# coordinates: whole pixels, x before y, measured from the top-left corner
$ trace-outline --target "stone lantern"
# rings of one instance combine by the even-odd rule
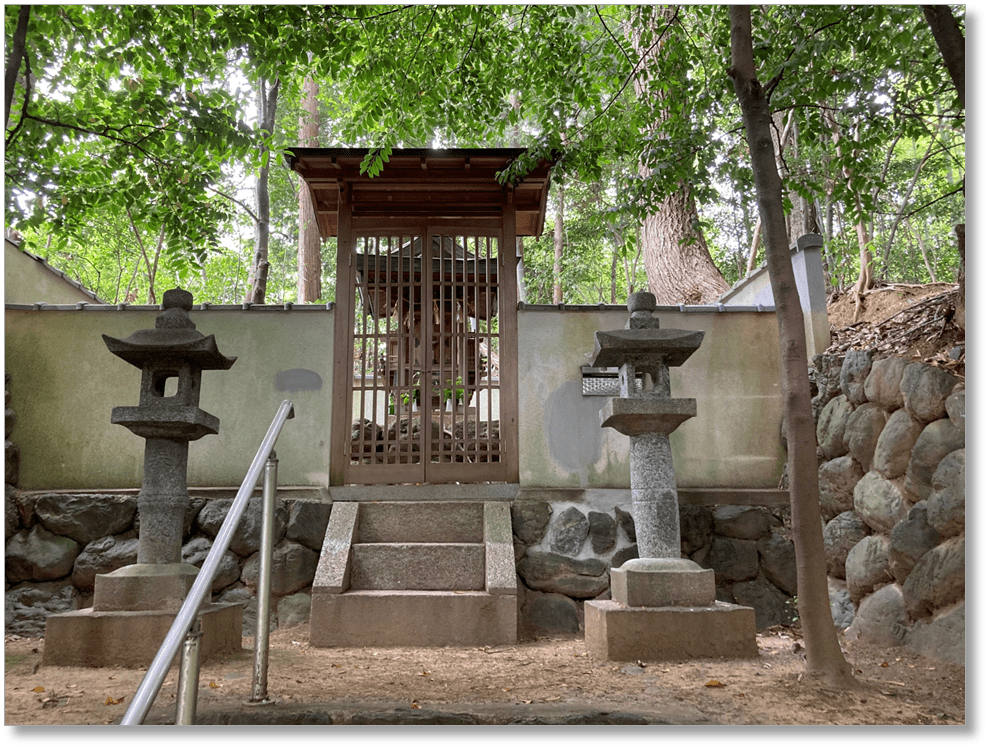
[[[682,423],[698,413],[695,399],[671,398],[670,367],[682,365],[702,343],[704,332],[664,329],[654,316],[655,296],[643,291],[628,296],[629,320],[624,330],[596,332],[592,366],[619,368],[620,397],[611,399],[601,411],[601,425],[629,435],[632,511],[640,557],[611,570],[612,601],[585,601],[585,640],[590,654],[609,660],[624,660],[757,655],[754,609],[716,601],[714,571],[681,557],[678,495],[669,435]]]
[[[103,334],[108,351],[142,370],[139,406],[117,406],[112,410],[111,423],[123,425],[146,440],[142,488],[138,498],[140,526],[138,564],[175,564],[180,562],[184,516],[189,500],[186,481],[189,442],[219,431],[219,419],[199,408],[202,370],[228,370],[237,358],[220,355],[213,335],[206,336],[198,332],[188,313],[192,308],[193,295],[181,289],[165,291],[163,299],[164,312],[157,317],[155,329],[140,330],[123,340]]]
[[[192,310],[193,295],[179,288],[164,293],[162,313],[156,318],[155,329],[139,330],[123,340],[102,335],[109,351],[142,371],[139,406],[117,406],[111,412],[111,423],[122,425],[145,440],[144,470],[138,505],[140,523],[138,562],[96,577],[92,608],[50,616],[46,623],[46,645],[43,658],[45,665],[142,667],[149,666],[200,570],[181,561],[185,515],[190,503],[187,487],[188,443],[219,431],[219,419],[199,408],[202,371],[230,369],[236,358],[220,355],[213,335],[201,335],[187,313]],[[203,657],[241,649],[243,604],[205,604],[200,611],[203,636],[201,650]]]

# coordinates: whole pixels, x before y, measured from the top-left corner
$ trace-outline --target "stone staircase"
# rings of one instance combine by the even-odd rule
[[[334,503],[313,585],[310,624],[310,644],[317,647],[487,645],[515,644],[517,636],[517,592],[509,501],[505,501],[343,501]]]

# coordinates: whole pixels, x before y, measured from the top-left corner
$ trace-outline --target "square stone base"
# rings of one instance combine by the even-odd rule
[[[177,611],[99,611],[90,608],[48,616],[46,622],[43,661],[44,666],[111,667],[146,668],[151,664],[176,616]],[[243,603],[214,604],[204,607],[202,617],[203,634],[200,652],[203,660],[212,656],[239,652],[242,648],[242,625]]]
[[[705,607],[625,607],[611,599],[610,601],[585,601],[585,645],[592,656],[603,660],[618,661],[652,661],[726,657],[745,658],[758,656],[754,609],[721,602]]]

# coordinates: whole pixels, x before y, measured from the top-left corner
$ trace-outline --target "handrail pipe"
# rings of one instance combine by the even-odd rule
[[[253,493],[279,434],[286,420],[295,416],[292,401],[284,400],[279,408],[255,456],[230,509],[198,574],[185,600],[179,610],[159,650],[146,673],[119,725],[139,725],[143,722],[163,683],[170,666],[200,610],[219,568],[223,555],[227,550],[249,500]]]

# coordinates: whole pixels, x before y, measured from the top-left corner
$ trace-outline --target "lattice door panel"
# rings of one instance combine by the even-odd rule
[[[428,481],[453,481],[466,470],[472,481],[490,479],[501,475],[498,464],[502,462],[502,443],[500,437],[500,386],[498,310],[498,245],[495,237],[464,234],[433,235],[433,312],[430,342],[432,350],[430,375],[433,446],[427,471]]]
[[[502,447],[500,429],[497,242],[494,237],[465,234],[428,234],[425,244],[422,235],[397,233],[356,238],[354,258],[356,280],[354,342],[353,418],[349,452],[348,483],[401,483],[496,480],[501,478]]]

